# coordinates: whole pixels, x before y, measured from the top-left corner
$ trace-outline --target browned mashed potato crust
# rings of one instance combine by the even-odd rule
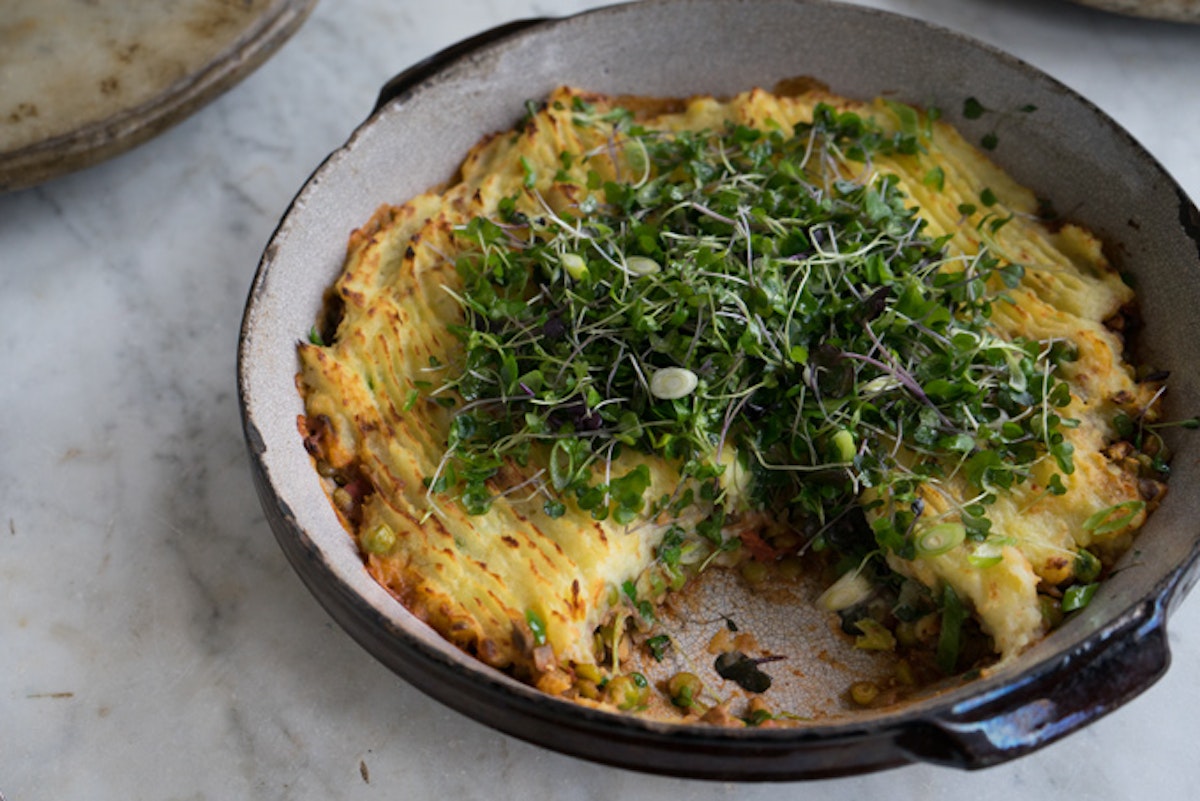
[[[852,110],[890,130],[899,124],[886,104],[853,102],[807,85],[788,97],[755,89],[725,102],[709,97],[667,101],[619,99],[561,88],[523,128],[486,137],[469,152],[454,183],[396,206],[384,206],[350,238],[344,271],[330,290],[324,344],[301,343],[298,384],[307,405],[300,429],[347,528],[362,545],[368,571],[413,613],[477,658],[548,690],[592,702],[620,704],[603,690],[619,670],[624,583],[644,581],[669,521],[651,520],[630,527],[594,519],[574,507],[554,519],[536,505],[503,496],[479,517],[427,493],[426,480],[438,471],[453,411],[425,396],[435,365],[455,364],[462,347],[446,325],[462,319],[454,259],[461,246],[453,232],[477,216],[495,217],[500,200],[515,194],[529,213],[539,212],[532,189],[556,210],[572,208],[585,198],[588,169],[609,180],[617,174],[607,146],[612,127],[572,125],[572,98],[581,97],[601,112],[620,104],[635,111],[641,126],[672,131],[720,128],[727,120],[758,128],[810,120],[817,102]],[[1074,344],[1078,358],[1062,367],[1073,394],[1067,413],[1081,423],[1065,433],[1074,447],[1075,468],[1062,495],[1044,491],[1053,470],[1034,467],[1033,480],[1002,494],[989,511],[996,537],[989,543],[968,541],[930,558],[887,557],[892,570],[933,590],[948,585],[963,599],[1002,660],[1015,657],[1047,631],[1046,602],[1076,575],[1079,551],[1086,548],[1111,565],[1166,490],[1146,469],[1148,458],[1122,439],[1111,422],[1118,413],[1152,421],[1160,385],[1139,380],[1125,360],[1121,324],[1135,297],[1106,260],[1099,241],[1080,226],[1042,221],[1035,196],[1008,177],[948,125],[935,122],[925,153],[876,157],[873,170],[893,174],[934,237],[947,233],[951,252],[974,254],[983,244],[1027,270],[1010,303],[996,303],[993,322],[1000,331],[1037,340],[1064,339]],[[729,526],[751,546],[720,557],[717,564],[742,562],[779,532],[760,516],[747,515]],[[676,464],[628,451],[617,460],[625,469],[642,462],[651,468],[651,495],[672,491],[681,478]],[[939,492],[924,492],[924,502],[936,512],[972,494],[964,479],[951,476]],[[1099,533],[1083,524],[1101,510],[1120,504],[1138,509],[1121,527]],[[962,211],[986,190],[996,199],[989,212],[1012,216],[1011,222],[993,232],[978,223],[984,211]],[[532,469],[509,464],[496,479],[496,486],[518,487]],[[934,166],[945,176],[940,188],[924,180]],[[578,157],[563,176],[563,152]],[[977,566],[985,555],[999,557],[988,567]],[[659,602],[670,589],[651,594]]]

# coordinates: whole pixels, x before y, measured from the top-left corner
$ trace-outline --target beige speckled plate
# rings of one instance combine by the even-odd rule
[[[105,160],[159,133],[193,112],[256,68],[298,28],[317,0],[172,0],[154,3],[134,0],[5,0],[0,17],[0,191],[22,188]]]
[[[1200,0],[1073,0],[1073,2],[1099,9],[1128,15],[1181,22],[1200,23]]]

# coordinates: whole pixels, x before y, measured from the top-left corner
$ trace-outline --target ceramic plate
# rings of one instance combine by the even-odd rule
[[[176,123],[254,70],[298,28],[317,0],[249,0],[233,3],[222,0],[180,0],[170,3],[121,1],[100,3],[77,0],[5,0],[0,18],[0,192],[26,187],[109,158],[149,138]]]

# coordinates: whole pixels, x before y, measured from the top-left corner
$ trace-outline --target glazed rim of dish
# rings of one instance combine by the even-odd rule
[[[724,95],[798,76],[814,76],[839,94],[866,98],[880,94],[917,105],[935,105],[970,139],[996,134],[995,161],[1108,243],[1117,266],[1135,277],[1146,326],[1138,341],[1139,360],[1173,372],[1164,410],[1168,419],[1187,417],[1200,403],[1200,377],[1183,368],[1200,360],[1200,343],[1170,336],[1200,323],[1200,213],[1159,165],[1110,118],[1061,84],[1015,58],[956,33],[896,14],[820,0],[644,0],[559,19],[514,22],[453,46],[396,77],[383,88],[375,113],[319,167],[294,200],[264,254],[247,303],[239,352],[240,401],[255,481],[276,537],[301,578],[339,624],[392,670],[445,704],[500,730],[565,753],[645,771],[713,779],[774,780],[831,776],[923,761],[977,768],[1009,760],[1056,740],[1136,696],[1165,672],[1170,660],[1165,628],[1170,611],[1196,581],[1200,557],[1200,460],[1195,442],[1177,433],[1167,436],[1175,454],[1170,494],[1090,606],[1016,660],[988,676],[915,702],[786,729],[729,729],[647,720],[547,696],[467,656],[412,616],[367,574],[353,542],[336,518],[295,427],[303,406],[295,385],[297,343],[317,317],[324,291],[340,271],[348,235],[383,202],[398,203],[451,177],[465,152],[481,135],[513,125],[526,99],[540,97],[562,82],[611,93],[675,96],[703,93]],[[962,117],[963,93],[948,84],[965,85],[988,110],[1037,106],[1036,113]],[[796,32],[821,31],[799,46]]]

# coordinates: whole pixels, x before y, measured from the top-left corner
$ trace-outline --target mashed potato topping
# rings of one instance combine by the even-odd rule
[[[656,604],[715,565],[774,565],[820,553],[837,579],[821,601],[860,633],[860,647],[926,647],[946,674],[971,666],[960,639],[963,618],[973,620],[1000,659],[1014,658],[1087,597],[1164,492],[1153,438],[1131,436],[1155,419],[1160,383],[1139,380],[1123,358],[1122,326],[1134,297],[1086,229],[1040,218],[1038,201],[934,115],[886,101],[858,103],[813,88],[791,97],[754,90],[727,101],[619,99],[563,88],[529,111],[519,127],[480,141],[449,188],[381,209],[351,237],[346,264],[310,342],[301,344],[302,433],[372,574],[411,610],[464,649],[549,691],[636,709],[642,688],[621,670],[626,627],[653,631]]]

